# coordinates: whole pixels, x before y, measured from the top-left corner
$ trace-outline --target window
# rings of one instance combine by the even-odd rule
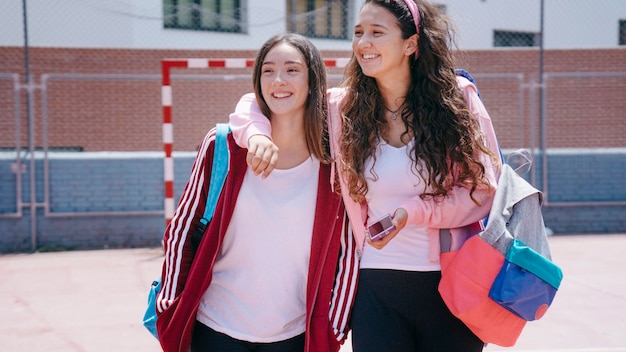
[[[619,45],[626,45],[626,20],[620,20],[619,23]]]
[[[348,26],[347,22],[348,16],[348,0],[287,0],[287,6],[288,19],[287,27],[289,31],[299,33],[311,38],[348,39]]]
[[[164,0],[163,4],[164,22],[164,28],[169,28],[199,30],[226,32],[243,32],[241,21],[242,17],[241,0]]]
[[[540,33],[528,32],[506,31],[494,30],[494,47],[526,47],[539,46]]]

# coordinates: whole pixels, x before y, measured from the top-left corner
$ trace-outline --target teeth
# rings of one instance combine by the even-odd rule
[[[291,96],[291,94],[289,93],[274,93],[273,96],[277,98],[283,98]]]
[[[368,54],[361,56],[365,59],[373,59],[377,57],[377,55],[371,54]]]

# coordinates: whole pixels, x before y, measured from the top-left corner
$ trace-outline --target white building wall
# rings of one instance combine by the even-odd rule
[[[619,20],[626,20],[626,0],[544,0],[544,47],[548,49],[595,48],[609,48],[618,47],[619,39]],[[459,46],[464,49],[491,49],[493,45],[493,30],[505,30],[527,32],[540,32],[540,16],[541,0],[441,0],[437,2],[447,4],[448,15],[452,17],[459,34]]]
[[[525,32],[539,32],[539,15],[540,9],[539,0],[510,1],[494,0],[449,0],[437,2],[446,4],[447,15],[451,17],[457,32],[457,40],[460,48],[469,49],[493,49],[493,30],[509,30]]]
[[[244,17],[247,33],[223,33],[187,30],[163,29],[162,0],[27,0],[28,28],[29,45],[38,47],[107,48],[160,49],[256,49],[268,36],[286,31],[286,0],[245,0],[248,15]],[[544,22],[545,27],[544,46],[548,49],[583,48],[609,48],[618,46],[618,24],[620,19],[626,19],[626,0],[544,0],[545,5]],[[448,15],[452,17],[458,32],[458,44],[461,49],[493,49],[493,29],[529,32],[540,32],[540,0],[437,0],[446,5]],[[22,0],[0,0],[0,46],[22,46],[24,42],[22,15]],[[315,44],[322,50],[350,50],[350,40],[316,40]],[[354,15],[347,27],[352,29],[354,18],[364,0],[349,0]]]
[[[216,49],[221,50],[258,49],[259,45],[272,35],[286,32],[286,0],[245,0],[248,17],[244,16],[246,33],[227,33],[172,29],[163,28],[162,0],[27,0],[28,30],[29,45],[35,47],[104,48],[161,49]],[[0,46],[20,46],[24,45],[22,0],[0,0]],[[314,40],[319,49],[350,50],[350,40]]]

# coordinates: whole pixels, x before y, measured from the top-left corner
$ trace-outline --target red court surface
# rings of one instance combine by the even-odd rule
[[[76,351],[103,352],[160,351],[158,343],[141,324],[145,308],[149,283],[160,274],[162,257],[160,248],[83,251],[0,255],[0,352],[25,351],[68,352]],[[541,320],[528,323],[515,347],[507,348],[490,345],[484,351],[549,352],[607,352],[626,351],[626,254],[626,235],[559,235],[550,238],[553,260],[563,268],[564,280],[552,306]],[[347,343],[340,352],[352,351]]]

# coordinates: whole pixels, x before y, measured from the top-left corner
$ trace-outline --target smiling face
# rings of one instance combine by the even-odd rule
[[[262,62],[260,76],[260,86],[262,95],[270,110],[272,118],[287,115],[303,115],[308,95],[309,87],[308,68],[305,60],[300,50],[289,44],[282,42],[270,49]]]
[[[415,52],[417,41],[417,35],[413,35],[407,39],[403,39],[402,32],[397,19],[390,11],[376,4],[366,3],[361,10],[355,26],[352,47],[356,58],[364,74],[375,79],[405,79],[410,74],[408,70],[411,57]]]

